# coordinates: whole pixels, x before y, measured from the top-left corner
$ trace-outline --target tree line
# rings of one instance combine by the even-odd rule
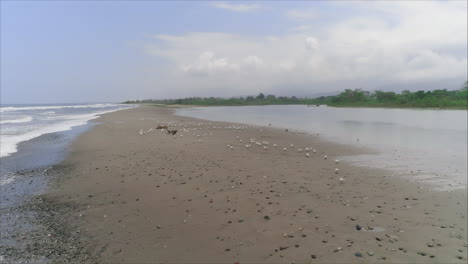
[[[194,97],[179,99],[154,99],[130,101],[123,102],[130,104],[151,104],[174,105],[220,106],[264,105],[306,104],[307,105],[319,105],[323,104],[331,106],[370,107],[402,107],[431,108],[449,108],[468,109],[468,80],[460,89],[454,90],[441,89],[429,91],[419,91],[413,92],[406,90],[400,93],[377,90],[372,92],[359,89],[347,89],[335,96],[324,96],[313,98],[301,98],[293,96],[289,97],[285,96],[265,95],[261,93],[256,96],[236,97],[227,98],[213,97]]]

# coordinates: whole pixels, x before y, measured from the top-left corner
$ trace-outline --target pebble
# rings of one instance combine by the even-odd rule
[[[333,251],[336,252],[340,252],[342,249],[342,247],[338,247]]]
[[[373,256],[374,254],[374,252],[373,251],[369,251],[366,253],[370,256]]]
[[[280,245],[279,250],[284,250],[290,248],[287,246],[281,246]]]
[[[356,230],[360,230],[363,228],[359,225],[357,225],[355,226]]]
[[[359,257],[363,257],[363,256],[360,252],[356,252],[354,255],[354,256]]]
[[[312,254],[311,257],[312,259],[316,259],[318,257],[314,254]]]

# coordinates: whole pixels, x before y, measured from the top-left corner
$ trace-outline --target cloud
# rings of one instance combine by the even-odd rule
[[[247,12],[252,11],[256,9],[260,8],[260,5],[252,4],[232,4],[224,2],[214,2],[212,5],[217,8],[225,9],[236,12]]]
[[[286,12],[286,16],[292,19],[299,20],[308,20],[313,19],[318,17],[318,13],[314,10],[312,9],[308,9],[302,10],[294,9]]]
[[[148,45],[147,49],[152,55],[163,58],[172,66],[170,75],[173,79],[167,79],[165,83],[187,95],[199,94],[225,96],[252,94],[258,92],[278,91],[278,87],[294,87],[303,94],[311,94],[326,91],[327,87],[336,87],[335,90],[360,87],[369,89],[390,83],[433,82],[457,78],[467,79],[467,17],[466,8],[460,8],[459,3],[445,2],[379,2],[371,5],[353,6],[361,11],[358,15],[344,18],[325,25],[320,28],[314,27],[310,29],[273,36],[257,36],[222,33],[196,32],[180,35],[157,35],[156,42]],[[279,89],[285,93],[288,89]]]

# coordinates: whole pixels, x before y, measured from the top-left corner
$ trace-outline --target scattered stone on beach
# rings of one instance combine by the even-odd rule
[[[368,256],[374,256],[374,252],[372,251],[367,251]]]
[[[354,256],[359,257],[363,258],[361,257],[363,257],[362,253],[358,252],[357,251],[354,255]]]
[[[338,247],[332,252],[338,253],[336,252],[341,252],[342,248],[343,247]]]
[[[279,250],[285,250],[289,248],[289,246],[281,246],[280,245]]]
[[[358,229],[358,231],[362,229],[363,228],[359,225],[356,225],[355,227],[357,231]]]
[[[265,221],[266,220],[270,220],[271,218],[267,215],[268,216],[264,216]]]
[[[318,257],[314,254],[312,254],[311,257],[312,259],[316,259]]]

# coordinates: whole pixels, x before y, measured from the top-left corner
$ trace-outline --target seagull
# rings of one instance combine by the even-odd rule
[[[338,158],[337,160],[336,158],[335,163],[338,164],[339,162]]]
[[[288,149],[284,147],[283,150],[284,151],[286,151]]]
[[[269,148],[266,146],[263,147],[265,151],[266,150]]]
[[[324,157],[325,160],[328,158],[326,154]]]
[[[276,147],[274,148],[278,147],[278,144],[273,144],[273,147]]]
[[[339,177],[340,183],[344,183],[344,178],[340,177],[340,179]]]
[[[294,147],[294,144],[290,144],[290,147]]]
[[[339,173],[339,169],[337,167],[335,170],[335,174],[338,174]]]
[[[314,148],[313,153],[316,153],[316,150]]]
[[[298,152],[301,153],[302,151],[302,149],[298,149]]]
[[[310,157],[310,154],[308,153],[306,153],[306,157]]]

